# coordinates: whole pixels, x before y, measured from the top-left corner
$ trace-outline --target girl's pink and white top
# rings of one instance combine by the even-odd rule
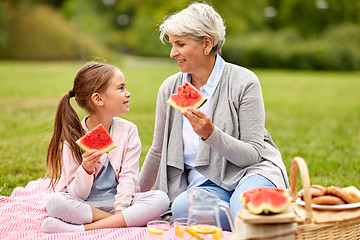
[[[112,150],[108,153],[102,155],[97,165],[93,174],[88,174],[81,165],[79,165],[72,155],[68,143],[65,142],[62,153],[62,172],[60,180],[56,187],[56,191],[64,191],[66,188],[70,194],[77,198],[84,200],[88,197],[93,183],[97,175],[102,168],[106,159],[109,158],[111,165],[115,171],[118,183],[114,206],[115,210],[123,210],[129,206],[135,193],[139,192],[138,176],[139,170],[139,159],[141,152],[141,144],[140,139],[136,125],[128,121],[114,116],[113,121],[112,138],[117,147]],[[83,128],[87,130],[85,123],[85,118],[82,122]]]

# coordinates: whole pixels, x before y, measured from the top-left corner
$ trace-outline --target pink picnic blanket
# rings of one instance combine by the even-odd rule
[[[67,239],[72,240],[79,239],[84,240],[88,239],[94,240],[98,239],[105,240],[115,239],[138,240],[147,238],[147,231],[145,227],[131,228],[118,228],[94,230],[80,233],[68,233],[46,234],[42,233],[41,228],[42,221],[48,216],[47,212],[43,209],[44,203],[49,192],[47,189],[49,183],[49,179],[40,179],[29,182],[25,188],[21,187],[15,188],[10,196],[11,197],[0,196],[0,240],[20,240],[27,239],[31,240],[44,239],[49,239],[53,240],[58,239]],[[231,238],[231,233],[224,231],[224,239],[227,240]]]

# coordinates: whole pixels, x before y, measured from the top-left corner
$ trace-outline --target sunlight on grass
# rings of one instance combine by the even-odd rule
[[[360,98],[358,93],[360,88],[360,72],[329,72],[253,69],[258,76],[262,85],[266,111],[266,127],[280,150],[288,171],[294,156],[300,156],[305,159],[309,167],[311,182],[316,184],[346,186],[356,184],[359,188],[360,156]],[[24,186],[30,181],[45,176],[45,162],[48,140],[44,141],[52,129],[58,99],[71,88],[74,76],[84,62],[0,62],[0,135],[0,195],[9,195],[16,186]],[[141,165],[152,142],[157,91],[164,79],[178,71],[176,64],[145,59],[113,63],[125,73],[128,89],[131,93],[130,112],[122,117],[135,123],[138,127],[143,149],[140,159]],[[72,103],[81,118],[87,113],[79,109],[73,101]]]

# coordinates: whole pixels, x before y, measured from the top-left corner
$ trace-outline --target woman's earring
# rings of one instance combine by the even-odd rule
[[[205,52],[206,56],[208,53],[206,50]]]

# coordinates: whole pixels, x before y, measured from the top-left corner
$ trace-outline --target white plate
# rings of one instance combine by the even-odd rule
[[[311,204],[312,208],[322,210],[344,210],[358,208],[360,207],[360,202],[356,203],[349,204],[331,205],[325,205],[315,204]],[[296,203],[302,206],[305,206],[305,202],[299,198],[297,198]]]

